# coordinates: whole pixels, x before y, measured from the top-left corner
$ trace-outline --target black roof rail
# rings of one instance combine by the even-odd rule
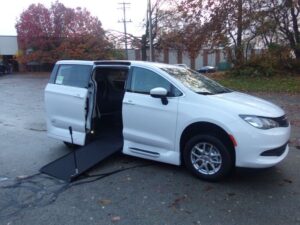
[[[131,62],[130,61],[114,60],[105,60],[101,61],[96,61],[95,60],[94,65],[123,65],[130,66],[131,64]]]

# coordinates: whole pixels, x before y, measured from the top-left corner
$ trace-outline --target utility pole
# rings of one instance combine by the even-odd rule
[[[153,46],[152,31],[152,15],[151,0],[148,0],[148,14],[147,12],[148,16],[148,18],[149,28],[148,26],[149,32],[149,53],[150,61],[153,61]]]
[[[126,9],[130,4],[131,3],[127,3],[123,1],[123,2],[117,4],[123,5],[122,6],[122,8],[119,8],[123,10],[123,19],[117,22],[122,23],[123,23],[124,27],[124,36],[125,48],[126,58],[128,61],[128,54],[127,37],[127,26],[126,28],[127,23],[132,22],[131,20],[127,20],[126,17]]]

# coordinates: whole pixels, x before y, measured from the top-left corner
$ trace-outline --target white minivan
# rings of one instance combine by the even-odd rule
[[[73,143],[82,146],[102,136],[96,134],[109,133],[116,135],[121,134],[123,142],[122,153],[134,156],[177,165],[185,164],[188,169],[200,178],[213,181],[225,177],[235,167],[264,168],[273,166],[281,161],[287,156],[289,148],[288,143],[290,135],[290,125],[283,110],[279,107],[262,99],[228,89],[200,74],[192,70],[177,66],[165,64],[136,61],[89,61],[68,60],[57,62],[45,90],[45,101],[47,117],[47,128],[49,136],[63,141],[67,143],[71,143],[69,128],[73,128]]]

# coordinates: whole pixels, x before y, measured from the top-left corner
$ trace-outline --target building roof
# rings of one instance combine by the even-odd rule
[[[17,36],[8,36],[0,35],[0,55],[16,55],[18,51],[18,47]]]

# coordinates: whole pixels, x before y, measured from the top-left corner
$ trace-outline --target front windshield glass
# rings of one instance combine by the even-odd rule
[[[231,91],[231,90],[226,88],[214,81],[206,77],[195,71],[188,69],[176,67],[161,67],[161,69],[177,79],[182,82],[185,86],[189,88],[193,91],[200,94],[209,95],[232,92]]]

